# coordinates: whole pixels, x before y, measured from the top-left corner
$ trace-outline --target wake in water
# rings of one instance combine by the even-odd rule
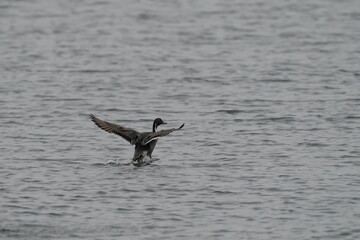
[[[105,164],[110,165],[133,165],[138,167],[148,165],[152,163],[153,162],[160,160],[159,158],[151,158],[147,156],[148,157],[144,157],[141,162],[132,160],[124,162],[119,159],[115,160],[110,160]]]

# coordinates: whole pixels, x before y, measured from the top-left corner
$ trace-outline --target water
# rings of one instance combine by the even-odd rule
[[[360,239],[360,70],[359,66],[360,44],[360,2],[355,0],[258,1],[116,1],[47,1],[1,1],[0,6],[0,207],[0,239]],[[98,129],[88,118],[89,112],[109,121],[144,131],[151,130],[153,118],[160,117],[169,123],[166,127],[178,127],[185,121],[185,128],[159,140],[153,156],[160,160],[150,165],[138,168],[128,164],[133,154],[133,147],[121,138]]]

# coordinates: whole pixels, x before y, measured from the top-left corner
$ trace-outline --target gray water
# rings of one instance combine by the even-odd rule
[[[290,0],[270,1],[262,0],[222,1],[218,0],[154,1],[112,0],[96,1],[48,0],[10,1],[2,0],[0,8],[0,239],[324,239],[360,239],[360,1],[310,0],[300,1]],[[169,124],[165,127],[177,127],[184,122],[185,128],[161,139],[152,155],[160,160],[148,166],[136,167],[129,164],[133,154],[133,147],[118,136],[109,134],[96,127],[87,117],[91,113],[106,120],[142,131],[151,131],[153,118],[160,117]]]

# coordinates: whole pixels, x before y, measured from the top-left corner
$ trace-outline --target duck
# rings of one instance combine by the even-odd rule
[[[112,133],[120,136],[132,145],[135,145],[135,151],[132,160],[133,166],[140,166],[146,163],[144,159],[147,157],[152,158],[152,154],[159,138],[168,135],[173,132],[182,129],[185,124],[184,122],[179,128],[173,128],[157,131],[157,129],[160,125],[167,124],[161,118],[157,118],[153,121],[152,132],[139,132],[133,129],[124,127],[124,126],[108,122],[101,119],[90,113],[89,117],[99,128],[109,133]]]

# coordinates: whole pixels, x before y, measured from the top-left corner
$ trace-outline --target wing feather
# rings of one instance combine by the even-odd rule
[[[96,117],[92,114],[89,115],[89,116],[92,121],[100,128],[105,131],[109,133],[112,133],[118,135],[122,137],[126,140],[132,144],[133,144],[134,140],[135,139],[139,136],[139,132],[136,131],[132,129],[124,127],[123,126],[108,122],[100,119]]]
[[[148,133],[142,138],[138,140],[141,140],[141,145],[145,145],[151,142],[152,141],[164,136],[165,136],[171,133],[172,132],[179,130],[183,128],[185,124],[182,124],[179,128],[165,129],[157,132],[149,133]]]

